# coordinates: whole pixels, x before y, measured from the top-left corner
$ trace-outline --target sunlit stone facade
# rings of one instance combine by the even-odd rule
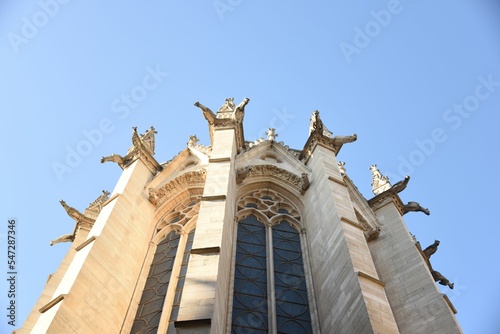
[[[155,161],[155,131],[153,127],[141,135],[133,129],[131,147],[124,156],[114,154],[101,160],[117,163],[123,171],[112,193],[104,193],[82,213],[66,204],[65,209],[75,221],[75,232],[57,239],[53,242],[73,242],[58,270],[50,277],[42,294],[19,333],[381,333],[461,333],[451,303],[437,288],[427,253],[423,252],[408,231],[402,216],[418,207],[403,204],[398,194],[407,186],[408,179],[392,184],[372,165],[374,198],[366,200],[359,192],[336,157],[342,146],[356,140],[357,136],[335,136],[323,125],[318,112],[313,112],[309,125],[309,138],[302,149],[291,149],[281,141],[277,143],[275,129],[268,129],[267,138],[249,141],[244,137],[243,120],[248,98],[236,106],[229,98],[216,113],[196,102],[208,123],[211,143],[207,146],[199,144],[196,136],[191,136],[186,148],[167,163]]]

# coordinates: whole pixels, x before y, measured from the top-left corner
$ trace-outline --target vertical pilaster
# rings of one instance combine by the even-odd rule
[[[235,131],[232,127],[220,129],[214,128],[212,150],[207,170],[206,183],[200,207],[190,260],[186,276],[183,294],[176,326],[181,334],[183,328],[196,328],[197,332],[222,333],[226,322],[229,285],[231,252],[234,232],[235,181],[234,158],[237,153]]]
[[[382,226],[382,231],[379,237],[370,243],[370,247],[381,278],[385,283],[385,289],[393,310],[396,321],[402,333],[450,333],[462,333],[454,315],[443,296],[438,289],[422,256],[416,247],[415,242],[408,231],[400,213],[392,201],[388,201],[384,206],[378,208],[375,212]]]
[[[16,334],[25,334],[30,333],[41,314],[38,310],[50,302],[55,291],[65,274],[70,264],[73,260],[77,252],[76,249],[87,237],[90,229],[81,228],[77,234],[75,239],[72,244],[55,273],[49,276],[41,295],[21,328],[16,330]]]
[[[124,170],[108,204],[103,207],[85,241],[76,243],[75,254],[64,276],[51,296],[52,302],[45,305],[40,316],[33,329],[33,333],[119,333],[132,296],[154,227],[150,224],[154,208],[148,200],[144,185],[152,176],[150,171],[139,159]]]
[[[358,227],[356,215],[346,186],[340,173],[334,153],[328,148],[318,145],[314,149],[308,163],[312,171],[313,179],[305,197],[305,221],[308,237],[312,270],[321,328],[322,332],[337,333],[399,333],[388,301],[384,289],[384,284],[380,282],[362,229]]]

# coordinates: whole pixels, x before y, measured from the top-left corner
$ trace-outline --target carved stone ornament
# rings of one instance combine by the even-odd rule
[[[346,175],[346,173],[345,162],[340,161],[339,160],[338,165],[341,175]]]
[[[375,164],[370,167],[370,168],[372,176],[372,192],[376,195],[377,195],[391,188],[391,185],[387,176],[382,175],[376,164]]]
[[[133,146],[130,148],[125,156],[121,156],[117,154],[113,154],[107,157],[101,157],[101,164],[108,161],[117,163],[123,170],[136,160],[139,159],[144,163],[151,173],[156,174],[157,172],[162,170],[162,166],[157,162],[153,156],[154,154],[155,142],[154,135],[157,133],[153,126],[144,134],[140,136],[137,132],[137,128],[133,126],[132,141]]]
[[[239,168],[236,172],[236,180],[237,184],[241,184],[246,177],[265,176],[273,176],[278,178],[292,185],[297,188],[299,192],[303,194],[309,185],[307,174],[299,176],[290,172],[286,170],[273,165],[256,165]]]
[[[440,241],[439,240],[435,240],[435,242],[423,250],[423,254],[428,258],[426,259],[430,259],[430,258],[437,250],[440,243]]]
[[[454,283],[452,283],[445,277],[439,272],[435,270],[431,270],[431,273],[435,281],[442,285],[447,286],[451,289],[455,288],[454,287]]]
[[[110,192],[103,190],[101,195],[99,196],[91,203],[89,205],[84,211],[84,215],[93,219],[96,219],[102,208],[104,204],[109,198]]]
[[[70,234],[63,235],[58,238],[49,242],[51,246],[63,242],[72,242],[75,238],[78,231],[82,228],[89,230],[91,229],[96,219],[91,218],[84,214],[83,214],[76,209],[67,205],[65,201],[61,199],[60,203],[71,218],[75,220],[75,225],[72,233]],[[101,195],[94,201],[91,205],[100,199]]]
[[[391,202],[396,206],[396,208],[401,215],[403,215],[403,203],[397,193],[392,194],[387,191],[368,200],[368,203],[373,210],[375,211]]]
[[[191,135],[187,144],[188,148],[195,150],[202,153],[206,155],[208,155],[211,153],[212,147],[210,146],[205,146],[201,144],[198,144],[199,140],[197,136],[195,135]]]
[[[203,115],[208,123],[211,142],[213,145],[213,133],[215,129],[224,129],[231,128],[235,130],[238,150],[239,149],[243,148],[245,144],[242,125],[244,117],[244,109],[250,100],[248,98],[244,98],[240,104],[236,106],[234,104],[234,98],[226,98],[225,102],[215,115],[212,110],[198,102],[195,102],[194,105],[202,110]]]
[[[368,201],[368,204],[373,208],[371,209],[376,210],[381,207],[392,201],[395,205],[401,215],[405,214],[404,213],[404,206],[398,194],[399,192],[403,191],[406,187],[410,179],[410,176],[406,176],[404,180],[398,182],[385,191],[380,193]]]
[[[269,141],[275,141],[275,140],[278,135],[275,130],[277,129],[274,128],[269,128],[267,132],[266,133],[267,136]]]
[[[162,203],[173,193],[185,188],[191,185],[196,185],[203,186],[205,182],[206,178],[206,169],[199,169],[201,170],[187,172],[175,178],[164,185],[157,189],[149,188],[149,201],[156,206],[160,205]]]
[[[357,135],[355,134],[348,136],[338,136],[332,137],[331,132],[327,130],[325,132],[325,127],[319,115],[319,111],[315,110],[312,115],[310,129],[310,134],[308,139],[302,151],[299,156],[299,159],[307,162],[317,144],[321,145],[330,149],[331,149],[336,156],[344,144],[353,142],[357,140]]]
[[[319,116],[319,111],[315,110],[312,114],[310,121],[309,130],[309,135],[313,132],[317,131],[318,132],[327,137],[331,138],[333,137],[333,133],[326,128]]]
[[[409,212],[422,212],[427,215],[430,215],[430,213],[429,209],[425,208],[424,208],[417,202],[411,201],[404,205],[403,210],[403,214],[405,214]]]
[[[356,210],[355,209],[355,214],[358,222],[361,227],[362,227],[365,237],[367,241],[375,240],[380,234],[381,228],[379,227],[374,227],[370,225],[360,213]]]

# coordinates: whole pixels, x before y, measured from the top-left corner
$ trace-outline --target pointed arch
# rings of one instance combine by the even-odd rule
[[[232,311],[228,325],[232,333],[243,331],[255,333],[282,332],[313,333],[312,322],[313,314],[310,305],[313,301],[313,292],[307,288],[312,285],[311,277],[306,267],[306,261],[305,231],[297,204],[291,201],[276,189],[263,188],[249,190],[237,199],[236,227],[236,245],[234,254]]]

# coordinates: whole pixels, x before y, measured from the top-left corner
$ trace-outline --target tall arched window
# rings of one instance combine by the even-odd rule
[[[173,230],[157,246],[156,250],[149,272],[139,305],[134,323],[132,328],[131,333],[156,333],[160,320],[164,302],[170,279],[177,249],[179,243],[180,235]]]
[[[130,332],[134,334],[141,333],[157,333],[159,328],[165,328],[168,334],[175,333],[174,323],[177,319],[189,258],[195,231],[193,227],[199,208],[199,201],[191,201],[181,203],[165,216],[168,220],[161,220],[157,226],[158,234],[166,229],[171,231],[166,234],[165,238],[158,243],[152,260],[132,327]],[[162,311],[169,310],[169,312]]]
[[[283,197],[271,191],[258,191],[244,197],[238,203],[239,210],[243,215],[243,219],[238,220],[233,289],[233,304],[231,326],[231,333],[266,333],[276,331],[280,333],[312,333],[311,316],[309,304],[307,285],[302,255],[300,234],[296,225],[300,217],[297,210]]]

